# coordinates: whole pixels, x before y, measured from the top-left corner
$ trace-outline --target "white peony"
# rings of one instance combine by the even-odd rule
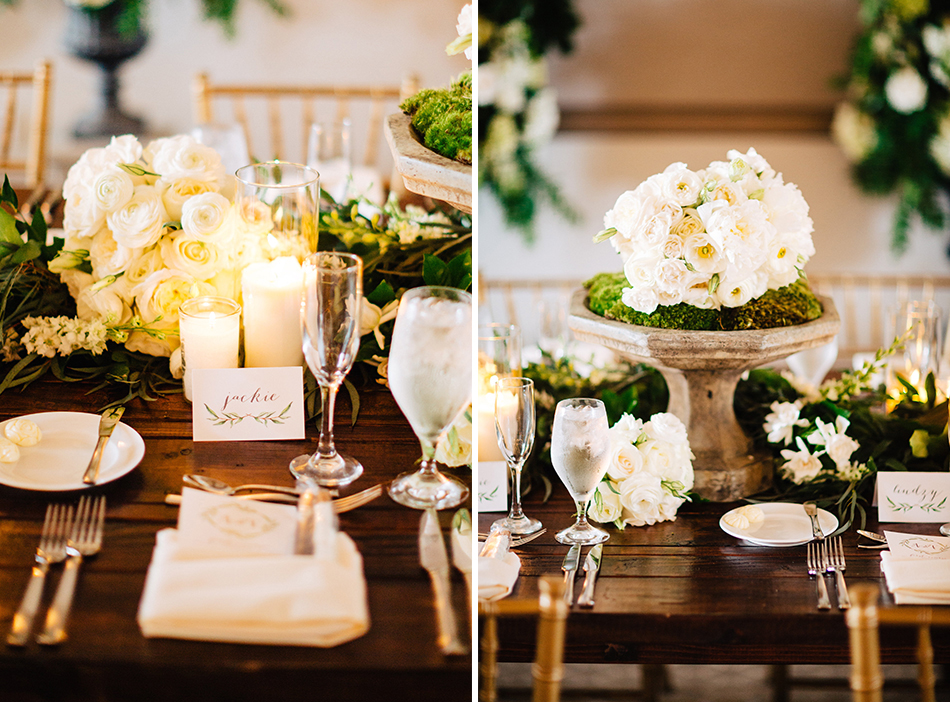
[[[888,102],[894,110],[903,114],[910,114],[923,108],[927,100],[927,85],[915,69],[908,66],[893,72],[885,83],[884,90]]]

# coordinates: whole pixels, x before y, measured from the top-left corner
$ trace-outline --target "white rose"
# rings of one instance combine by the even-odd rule
[[[134,185],[131,177],[124,171],[116,167],[112,167],[100,173],[93,182],[92,193],[96,207],[106,213],[110,213],[122,207],[129,202],[133,194]]]
[[[651,288],[655,286],[656,280],[657,267],[663,259],[661,251],[657,248],[642,249],[630,256],[625,261],[623,269],[626,278],[631,285],[637,288]]]
[[[462,412],[452,425],[455,430],[454,438],[450,429],[437,446],[435,456],[436,461],[450,467],[455,467],[472,464],[472,424],[469,418],[471,413]]]
[[[142,250],[128,262],[124,274],[117,282],[125,292],[127,299],[132,299],[132,289],[142,282],[152,274],[166,266],[161,254],[161,247],[158,245],[146,250]]]
[[[93,285],[86,288],[82,291],[77,302],[77,312],[82,311],[86,314],[79,314],[81,318],[89,320],[102,319],[114,324],[126,324],[132,317],[132,310],[120,294],[119,290],[114,284],[99,288]]]
[[[688,445],[688,438],[685,426],[681,420],[673,414],[665,412],[655,414],[643,425],[643,430],[649,437],[659,441],[663,441],[675,445]]]
[[[137,187],[131,199],[126,205],[107,216],[107,222],[118,244],[132,248],[144,248],[157,242],[162,233],[164,224],[168,221],[159,191],[153,186],[144,185]]]
[[[927,100],[927,85],[914,68],[908,66],[892,73],[885,83],[885,94],[888,102],[894,110],[903,114],[910,114],[923,108]]]
[[[639,447],[643,457],[645,471],[663,479],[667,477],[678,463],[675,450],[672,445],[664,441],[650,439],[642,443]]]
[[[155,184],[161,193],[163,204],[171,221],[181,221],[183,206],[189,199],[204,193],[215,192],[217,185],[213,182],[203,181],[190,178],[179,178],[175,179],[161,178]]]
[[[151,170],[167,180],[184,178],[212,183],[221,183],[226,175],[219,154],[212,148],[199,143],[190,135],[180,135],[153,141],[145,150],[145,157],[151,164]]]
[[[212,240],[225,223],[231,210],[230,203],[226,198],[216,192],[208,192],[189,198],[182,206],[181,224],[185,233],[197,239]]]
[[[675,521],[678,508],[685,502],[685,498],[676,497],[665,491],[663,497],[658,507],[659,521]]]
[[[613,442],[612,454],[607,471],[607,475],[616,482],[620,482],[633,474],[642,470],[644,466],[644,460],[638,448],[625,440]]]
[[[213,287],[197,280],[192,276],[182,271],[166,268],[154,272],[132,290],[138,310],[144,321],[150,325],[157,317],[161,317],[163,326],[177,322],[179,306],[186,300],[199,295],[212,294]]]
[[[624,510],[623,515],[625,523],[635,526],[651,525],[663,519],[660,513],[660,505],[664,498],[664,491],[657,476],[647,472],[641,472],[633,475],[622,482],[619,487],[621,493],[620,500]]]
[[[170,268],[179,270],[199,280],[207,281],[212,278],[224,268],[229,262],[227,253],[221,250],[216,244],[200,240],[184,233],[174,237],[161,237],[161,254],[162,258]]]
[[[602,481],[598,485],[590,502],[587,517],[601,523],[611,523],[621,518],[623,508],[620,495],[616,491],[616,486],[612,489],[608,482]]]
[[[674,201],[679,205],[685,207],[693,205],[698,201],[703,184],[703,180],[694,172],[688,169],[685,163],[673,163],[664,170],[662,191],[664,196]]]

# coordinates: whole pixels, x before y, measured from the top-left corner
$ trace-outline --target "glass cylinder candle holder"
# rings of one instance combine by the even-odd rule
[[[187,401],[192,401],[193,370],[200,368],[239,368],[239,339],[241,306],[232,300],[219,297],[203,296],[187,300],[179,307],[179,325],[184,376],[183,381],[184,395]]]
[[[303,366],[301,319],[301,309],[304,277],[302,266],[294,256],[279,257],[272,261],[252,264],[244,269],[241,282],[243,305],[245,367],[268,367]]]
[[[941,354],[941,341],[942,311],[933,301],[911,301],[890,308],[887,320],[886,338],[893,339],[897,337],[903,338],[903,346],[890,359],[887,369],[888,410],[899,402],[902,395],[912,395],[911,399],[922,402],[927,402],[926,378],[932,372],[936,378],[938,374]]]
[[[477,446],[479,461],[504,461],[495,433],[495,385],[500,378],[521,376],[521,330],[517,325],[492,323],[478,326],[478,395],[476,403],[478,433]]]
[[[309,254],[317,251],[320,186],[320,175],[316,170],[305,165],[280,161],[273,161],[244,166],[236,171],[238,186],[236,196],[237,208],[245,226],[251,232],[260,231],[264,252],[271,259],[283,256],[294,256],[301,261]]]

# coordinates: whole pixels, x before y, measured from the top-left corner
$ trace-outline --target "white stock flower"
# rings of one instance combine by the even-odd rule
[[[167,217],[159,192],[155,187],[144,185],[136,187],[132,197],[125,205],[107,216],[107,222],[117,243],[130,248],[144,248],[157,242],[162,233]]]
[[[151,170],[167,181],[183,178],[217,184],[223,183],[225,172],[219,154],[212,148],[198,142],[190,135],[180,135],[152,141],[145,150],[144,156],[151,164]]]
[[[927,99],[927,85],[914,68],[907,66],[892,73],[885,83],[884,90],[888,102],[894,110],[903,114],[909,114],[917,111],[925,106]]]
[[[822,468],[820,460],[816,455],[812,455],[800,437],[795,440],[800,451],[784,449],[780,453],[787,462],[781,467],[782,473],[796,484],[800,484],[811,481],[818,475]]]
[[[800,400],[793,403],[775,401],[770,406],[772,412],[765,416],[764,429],[767,433],[768,441],[772,443],[784,442],[786,446],[794,441],[794,427],[808,427],[808,420],[800,418],[800,411],[803,405]]]

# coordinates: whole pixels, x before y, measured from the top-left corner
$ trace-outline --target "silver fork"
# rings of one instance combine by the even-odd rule
[[[101,549],[105,511],[105,497],[101,495],[95,498],[85,496],[81,498],[67,539],[66,548],[67,557],[65,567],[52,603],[47,613],[44,629],[37,637],[37,642],[41,644],[54,645],[66,640],[66,625],[72,604],[80,565],[84,557],[95,555]]]
[[[66,556],[66,536],[73,509],[65,505],[50,503],[47,508],[39,544],[36,549],[35,562],[30,579],[19,607],[14,616],[12,626],[7,638],[7,643],[14,646],[24,646],[28,640],[41,599],[45,581],[50,565],[63,561]]]
[[[543,528],[538,531],[531,534],[520,536],[512,536],[510,543],[510,547],[515,548],[530,542],[546,533],[546,528]],[[484,532],[478,532],[478,541],[484,541],[488,538],[489,534]]]
[[[827,548],[825,566],[826,571],[835,575],[838,606],[840,610],[849,609],[851,604],[844,576],[846,568],[843,548],[840,537],[833,537],[827,541]]]
[[[807,543],[807,571],[809,576],[816,577],[817,583],[818,602],[817,608],[821,610],[831,609],[831,604],[824,579],[824,570],[822,567],[822,559],[819,549],[820,542],[812,542]]]

